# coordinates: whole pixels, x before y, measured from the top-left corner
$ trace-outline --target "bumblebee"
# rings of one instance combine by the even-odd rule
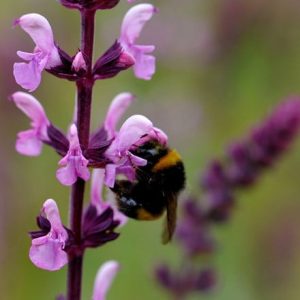
[[[177,197],[180,191],[184,188],[185,182],[185,177],[184,166],[180,156],[175,150],[162,145],[156,141],[149,141],[131,152],[136,155],[147,160],[147,165],[136,169],[136,180],[132,182],[128,180],[117,180],[112,190],[116,195],[117,204],[120,211],[127,216],[139,220],[154,220],[159,218],[166,210],[166,218],[162,238],[164,244],[170,241],[174,232],[176,225]]]

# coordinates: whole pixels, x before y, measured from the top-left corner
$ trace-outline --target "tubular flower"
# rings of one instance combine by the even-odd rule
[[[99,270],[96,277],[94,286],[94,290],[92,300],[104,300],[106,299],[106,295],[112,283],[112,282],[116,275],[119,270],[119,263],[115,261],[108,261],[102,265]]]
[[[53,33],[50,25],[46,18],[38,14],[33,13],[24,15],[15,21],[15,25],[20,25],[23,30],[28,33],[36,45],[34,49],[33,53],[29,53],[21,51],[16,52],[19,57],[28,62],[29,63],[14,63],[14,74],[16,82],[26,90],[33,91],[39,86],[41,79],[41,74],[44,69],[50,69],[59,65],[62,63],[60,57],[58,50],[54,42]]]
[[[146,22],[149,21],[157,10],[153,5],[149,4],[140,4],[131,8],[124,17],[123,22],[121,28],[121,33],[119,41],[125,51],[133,57],[135,61],[134,67],[134,73],[136,77],[141,79],[150,80],[155,72],[155,57],[148,54],[154,51],[155,46],[151,45],[139,45],[135,44]]]
[[[47,132],[47,129],[50,123],[47,117],[43,108],[36,98],[27,93],[21,92],[16,92],[11,96],[11,100],[15,103],[17,107],[25,113],[31,120],[31,129],[24,131],[18,133],[17,137],[16,146],[16,150],[21,154],[29,156],[38,156],[41,152],[43,144],[43,141],[47,141],[49,140]]]
[[[144,144],[147,140],[156,139],[162,144],[167,144],[167,136],[159,129],[153,126],[152,122],[144,116],[140,115],[133,115],[125,121],[116,135],[110,146],[105,153],[105,156],[114,163],[106,164],[105,184],[110,187],[114,187],[115,179],[117,173],[122,173],[132,180],[135,178],[135,167],[147,165],[147,160],[141,158],[135,155],[130,151],[134,150],[139,145]]]
[[[30,259],[33,263],[33,264],[42,269],[53,271],[60,269],[68,262],[67,254],[64,250],[65,244],[68,238],[67,232],[64,228],[61,221],[59,211],[56,203],[53,199],[48,199],[44,204],[40,215],[37,220],[41,231],[31,232],[32,243],[29,254]]]
[[[108,139],[111,139],[115,137],[117,133],[116,126],[119,120],[124,114],[127,109],[134,99],[134,95],[124,92],[126,93],[121,93],[115,97],[111,103],[107,112],[106,117],[104,123],[104,129],[106,130]]]
[[[69,186],[76,182],[77,178],[81,178],[86,181],[90,178],[90,173],[87,166],[89,161],[83,156],[79,141],[78,135],[77,128],[75,124],[70,126],[69,139],[69,150],[67,154],[59,161],[59,165],[63,168],[58,169],[56,175],[57,179],[59,180],[61,184]]]
[[[120,212],[115,205],[113,198],[109,198],[108,196],[105,202],[102,196],[102,192],[104,181],[105,172],[104,169],[95,169],[93,172],[92,178],[91,189],[91,202],[97,209],[98,214],[100,214],[104,212],[108,207],[112,208],[114,212],[114,220],[119,222],[119,226],[121,226],[125,225],[127,221],[127,217]],[[114,195],[110,194],[110,195],[114,197]]]

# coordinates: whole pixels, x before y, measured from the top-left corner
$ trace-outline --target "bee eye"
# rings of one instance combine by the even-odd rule
[[[129,199],[123,196],[123,197],[120,198],[120,202],[124,203],[125,204],[127,205],[125,206],[136,207],[138,206],[136,202],[137,201],[132,200],[134,199],[129,198]]]

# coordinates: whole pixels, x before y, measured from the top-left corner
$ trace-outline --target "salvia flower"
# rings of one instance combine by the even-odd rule
[[[74,184],[78,178],[80,178],[86,181],[90,178],[90,173],[88,167],[88,160],[83,156],[79,141],[78,135],[77,128],[75,124],[70,126],[69,137],[69,150],[65,157],[64,157],[59,161],[59,165],[63,167],[57,170],[56,176],[60,183],[67,186]]]
[[[106,298],[107,293],[115,277],[118,272],[120,267],[118,262],[114,261],[106,261],[100,268],[98,272],[95,280],[94,289],[92,300],[105,300]]]
[[[56,203],[53,199],[48,199],[43,205],[40,215],[37,220],[38,222],[38,226],[42,229],[39,231],[31,232],[32,244],[30,249],[29,256],[34,265],[42,269],[53,271],[57,270],[63,267],[68,261],[67,254],[64,250],[64,248],[68,238],[68,234],[61,222],[59,211]]]
[[[106,201],[103,199],[102,195],[104,183],[105,174],[105,170],[103,169],[95,169],[93,172],[92,176],[91,191],[91,204],[93,204],[97,209],[98,214],[100,214],[110,207],[113,209],[114,213],[114,220],[115,220],[119,222],[119,226],[123,226],[127,221],[127,217],[118,210],[115,203],[114,199],[114,195],[112,192],[108,191],[108,196],[106,197]]]
[[[29,53],[21,51],[17,52],[18,56],[28,63],[14,63],[14,75],[17,83],[25,89],[33,91],[38,87],[41,81],[41,74],[44,69],[50,69],[61,64],[61,61],[59,53],[54,41],[53,33],[50,25],[46,18],[38,14],[33,13],[24,15],[15,21],[15,25],[20,25],[23,30],[28,33],[36,45],[33,53]]]
[[[29,156],[36,156],[40,154],[42,149],[43,142],[49,140],[47,132],[47,129],[50,124],[48,119],[42,106],[36,98],[27,93],[21,92],[16,92],[11,96],[11,100],[15,103],[17,107],[25,113],[31,120],[31,129],[18,133],[16,144],[16,150],[21,154]]]
[[[136,40],[137,40],[146,22],[152,18],[153,14],[157,12],[157,9],[153,5],[149,4],[140,4],[133,7],[128,11],[123,20],[121,28],[121,33],[119,41],[125,51],[133,57],[135,61],[134,67],[134,73],[136,77],[141,79],[150,80],[155,72],[155,57],[149,54],[153,52],[156,46],[150,45],[140,45],[136,44]]]
[[[146,160],[135,155],[132,152],[136,147],[143,144],[148,140],[155,139],[164,145],[167,143],[167,136],[159,129],[153,126],[153,124],[147,117],[140,115],[133,115],[126,120],[121,127],[120,130],[115,137],[110,146],[105,153],[106,157],[113,162],[106,165],[106,173],[105,184],[110,187],[114,186],[115,179],[117,174],[121,173],[125,175],[130,179],[135,179],[135,167],[147,165],[147,160]]]

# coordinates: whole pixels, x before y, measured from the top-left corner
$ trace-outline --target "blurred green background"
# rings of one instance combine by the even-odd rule
[[[130,91],[137,95],[137,100],[128,113],[143,113],[169,134],[171,144],[181,152],[186,165],[189,192],[199,193],[198,179],[210,158],[223,156],[224,148],[231,140],[239,138],[267,114],[275,104],[290,95],[300,95],[300,2],[296,0],[189,0],[151,1],[161,10],[146,27],[141,41],[156,45],[157,72],[152,81],[146,82],[135,79],[131,70],[111,80],[97,82],[94,94],[93,111],[93,128],[100,124],[111,99],[119,92]],[[50,300],[65,289],[66,270],[50,273],[35,268],[28,259],[29,240],[27,232],[36,228],[35,219],[45,199],[54,198],[60,206],[63,219],[67,223],[68,189],[60,185],[55,178],[58,156],[46,146],[39,158],[22,157],[15,152],[14,147],[16,132],[28,128],[28,120],[7,99],[8,95],[21,88],[14,83],[11,65],[18,59],[15,52],[19,50],[32,50],[32,41],[19,29],[12,29],[12,21],[24,13],[37,12],[47,17],[53,28],[56,40],[61,47],[73,54],[77,51],[79,38],[79,16],[77,12],[65,9],[55,0],[23,0],[15,2],[2,1],[0,15],[1,40],[0,53],[0,137],[1,141],[0,154],[0,283],[1,299],[15,300],[36,299]],[[296,300],[300,299],[300,198],[299,194],[300,146],[299,140],[274,168],[263,176],[255,187],[240,193],[238,205],[229,224],[216,229],[217,252],[210,262],[219,273],[218,287],[202,299],[237,300]],[[167,295],[156,285],[151,272],[155,264],[167,260],[175,266],[179,263],[179,252],[176,244],[165,246],[160,245],[161,222],[141,222],[131,221],[121,231],[121,237],[115,242],[96,250],[88,251],[85,257],[83,299],[91,299],[94,278],[98,267],[107,259],[116,259],[123,265],[108,296],[108,300],[142,300],[167,299]],[[55,78],[45,73],[40,87],[34,94],[43,104],[50,119],[65,130],[71,121],[75,93],[74,84]],[[122,17],[130,6],[125,0],[113,10],[97,13],[95,57],[104,52],[118,36]]]

